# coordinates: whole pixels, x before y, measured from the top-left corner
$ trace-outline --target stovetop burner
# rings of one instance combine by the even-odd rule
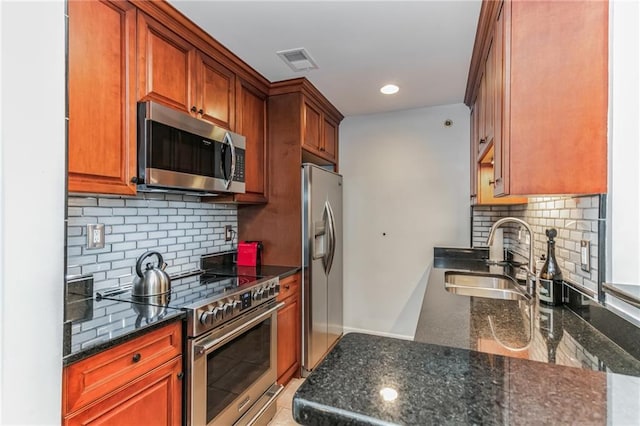
[[[150,306],[169,307],[186,311],[188,316],[188,336],[198,335],[223,323],[237,316],[243,311],[275,298],[279,291],[278,278],[247,275],[227,274],[228,269],[222,270],[216,269],[183,278],[173,278],[171,284],[171,293],[166,295],[139,297],[131,295],[131,286],[102,291],[97,294],[98,299],[115,300]]]

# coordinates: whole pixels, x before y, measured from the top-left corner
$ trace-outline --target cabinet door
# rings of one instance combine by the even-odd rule
[[[323,138],[321,147],[320,148],[323,153],[325,158],[335,163],[337,159],[338,149],[338,124],[332,120],[325,116],[323,120],[323,128],[322,134]]]
[[[478,122],[477,134],[478,142],[478,154],[484,151],[487,145],[487,140],[485,136],[485,126],[486,122],[485,117],[485,104],[484,99],[486,95],[486,80],[483,73],[478,91],[477,99],[475,104],[477,109],[476,113]]]
[[[278,313],[278,364],[277,369],[278,383],[285,384],[293,377],[299,375],[300,361],[300,335],[301,331],[300,302],[300,273],[285,278],[280,281],[280,293],[278,296],[278,301],[284,301],[285,305]]]
[[[478,127],[476,109],[476,105],[474,104],[471,109],[470,114],[470,199],[471,205],[475,205],[477,203],[478,181],[478,141],[477,137]]]
[[[607,127],[609,82],[608,69],[608,41],[609,5],[607,1],[565,2],[509,1],[504,4],[506,58],[507,62],[505,78],[509,91],[506,95],[505,114],[508,118],[508,134],[503,132],[503,139],[507,139],[509,169],[503,173],[510,178],[504,192],[511,194],[594,194],[607,192]]]
[[[129,424],[146,425],[172,425],[177,426],[182,423],[182,363],[182,357],[179,356],[152,371],[102,400],[64,418],[64,425],[85,425],[89,423],[93,425],[125,425]]]
[[[137,47],[138,55],[137,61],[138,67],[138,101],[153,100],[182,111],[191,113],[193,109],[197,110],[195,98],[196,74],[194,70],[196,52],[194,47],[159,23],[142,13],[139,13],[138,24],[138,43]]]
[[[136,173],[135,63],[136,11],[128,2],[86,1],[69,1],[68,82],[69,121],[68,136],[68,187],[70,192],[85,192],[132,195],[136,193],[136,187],[130,180]]]
[[[320,110],[306,99],[303,101],[303,138],[302,145],[303,147],[311,150],[316,153],[320,153],[321,139],[321,121],[322,119]]]
[[[485,72],[483,78],[486,82],[484,87],[485,91],[483,94],[484,128],[484,133],[483,137],[486,141],[488,147],[493,141],[494,137],[495,111],[495,106],[494,104],[496,93],[495,56],[496,58],[495,40],[491,40],[485,64]]]
[[[299,333],[300,320],[299,312],[300,308],[298,295],[295,295],[285,300],[285,306],[278,312],[278,342],[277,349],[278,363],[277,367],[278,383],[285,384],[296,373],[299,366],[299,361],[297,355],[299,344],[300,331]]]
[[[72,364],[63,369],[63,414],[69,414],[95,402],[131,383],[168,361],[180,355],[182,350],[181,327],[180,321],[149,332],[144,335]]]
[[[494,196],[500,196],[505,195],[505,183],[509,176],[505,176],[505,166],[508,166],[508,145],[508,139],[503,137],[503,102],[505,95],[505,81],[504,77],[505,73],[504,69],[505,65],[504,56],[504,7],[501,6],[495,23],[494,34],[494,61],[495,87],[494,110],[495,119],[494,138],[494,168],[493,172],[495,185],[494,188]]]
[[[196,103],[197,113],[199,117],[230,130],[235,130],[235,77],[234,73],[213,59],[200,53],[198,55],[198,83],[196,91],[197,98]]]
[[[266,139],[266,121],[267,95],[241,81],[239,85],[238,94],[237,131],[246,138],[245,194],[236,194],[246,202],[267,202]]]

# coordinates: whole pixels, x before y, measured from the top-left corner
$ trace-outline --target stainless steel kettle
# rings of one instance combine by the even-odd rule
[[[164,270],[167,265],[164,261],[160,253],[153,251],[148,251],[140,256],[136,264],[136,271],[138,276],[133,280],[132,296],[147,296],[163,294],[169,292],[171,281],[169,276]],[[143,272],[142,268],[144,260],[152,256],[157,256],[158,260],[158,265],[154,266],[151,262],[147,263]]]

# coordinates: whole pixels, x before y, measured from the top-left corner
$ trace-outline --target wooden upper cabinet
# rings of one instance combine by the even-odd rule
[[[196,50],[192,45],[152,18],[142,13],[138,13],[138,43],[137,47],[138,61],[138,100],[142,101],[153,100],[184,112],[191,113],[191,109],[196,105]]]
[[[218,62],[204,54],[200,53],[198,56],[198,84],[196,88],[197,99],[196,103],[197,113],[199,117],[228,129],[234,130],[235,106],[235,74]]]
[[[134,195],[137,187],[130,180],[136,173],[135,49],[136,29],[136,9],[127,2],[92,1],[68,1],[69,22],[68,53],[68,100],[69,112],[68,145],[68,192],[83,192]]]
[[[236,131],[246,137],[245,168],[245,193],[214,197],[207,200],[214,202],[228,202],[242,204],[260,204],[268,202],[267,144],[266,132],[267,118],[267,94],[239,78],[237,82],[236,119]]]
[[[503,2],[483,1],[465,99],[469,107],[476,94],[487,63],[482,63],[491,45],[494,53],[495,94],[494,107],[494,165],[495,195],[582,194],[605,193],[607,188],[608,45],[608,2],[539,2],[507,0]]]
[[[143,13],[139,13],[138,24],[138,101],[152,100],[231,130],[235,130],[235,74],[219,62],[197,49],[189,42],[159,22]]]
[[[471,205],[477,204],[478,200],[477,194],[478,192],[478,141],[477,137],[478,127],[477,106],[477,101],[471,106],[470,119],[470,201]]]
[[[325,155],[325,157],[334,162],[337,162],[338,154],[338,129],[339,125],[334,121],[327,116],[325,116],[323,122],[322,137],[322,150]]]
[[[303,128],[302,148],[314,155],[322,158],[333,164],[337,164],[338,136],[338,131],[339,123],[324,112],[322,108],[306,96],[303,96],[302,111]]]
[[[238,118],[239,116],[238,132],[246,137],[246,167],[245,194],[238,194],[239,198],[254,202],[267,202],[267,181],[268,177],[266,167],[267,159],[266,155],[267,149],[266,145],[267,95],[242,81],[239,85]]]
[[[303,102],[303,130],[304,134],[302,142],[303,147],[319,154],[321,151],[321,120],[322,120],[320,108],[315,106],[306,98]]]

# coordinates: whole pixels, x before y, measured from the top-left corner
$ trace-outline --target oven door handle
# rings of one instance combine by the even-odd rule
[[[258,323],[264,320],[270,316],[276,311],[283,307],[286,303],[280,302],[272,308],[227,333],[220,337],[212,340],[203,344],[195,345],[194,350],[195,354],[199,356],[202,355],[218,346],[223,344],[241,334]]]

